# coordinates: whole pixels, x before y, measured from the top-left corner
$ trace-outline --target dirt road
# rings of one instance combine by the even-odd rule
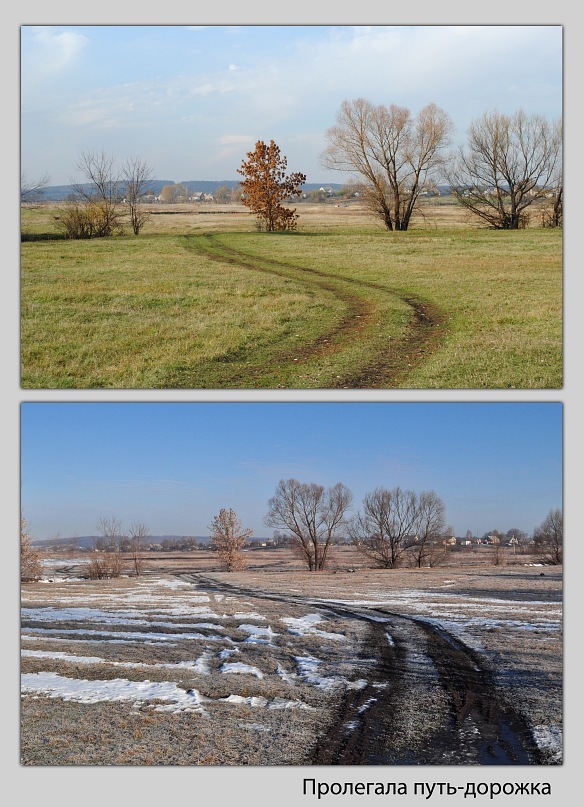
[[[179,575],[184,579],[211,589],[309,606],[329,615],[366,621],[369,631],[369,638],[362,652],[376,660],[371,680],[365,688],[347,690],[338,703],[336,722],[328,728],[326,742],[317,746],[307,763],[319,765],[439,765],[526,765],[541,764],[539,752],[529,727],[502,696],[480,655],[431,621],[385,611],[378,608],[351,608],[283,594],[266,593],[218,582],[202,575]],[[402,740],[402,727],[407,724],[407,745]]]

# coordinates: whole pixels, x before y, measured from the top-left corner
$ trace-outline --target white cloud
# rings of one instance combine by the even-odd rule
[[[34,40],[40,47],[39,59],[41,59],[44,70],[56,71],[66,67],[76,60],[89,42],[86,36],[76,31],[69,31],[57,32],[53,27],[34,27]]]

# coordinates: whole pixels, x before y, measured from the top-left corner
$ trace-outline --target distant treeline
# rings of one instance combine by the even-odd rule
[[[238,180],[205,181],[199,180],[183,181],[177,183],[187,188],[190,193],[202,193],[213,194],[221,187],[236,188],[239,184]],[[76,192],[76,186],[69,185],[46,186],[43,192],[42,201],[63,201]],[[307,192],[324,188],[337,191],[344,187],[341,183],[307,183],[302,187]],[[157,197],[165,186],[177,184],[174,180],[151,180],[147,184],[149,188]],[[88,183],[87,190],[91,187]],[[121,188],[123,192],[123,182]]]

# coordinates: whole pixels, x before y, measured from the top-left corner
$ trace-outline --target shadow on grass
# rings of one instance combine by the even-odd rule
[[[44,241],[54,241],[67,240],[64,234],[54,233],[31,233],[21,232],[21,242]]]

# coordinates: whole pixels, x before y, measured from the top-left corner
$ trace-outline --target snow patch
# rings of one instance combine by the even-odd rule
[[[299,618],[283,617],[279,620],[288,625],[288,631],[294,635],[302,636],[305,635],[316,635],[322,638],[326,638],[336,641],[342,641],[346,640],[346,636],[342,634],[332,633],[321,631],[314,626],[323,621],[323,619],[319,614],[313,613]]]
[[[21,679],[22,693],[43,694],[53,698],[82,703],[95,703],[105,701],[130,701],[137,705],[153,699],[168,701],[167,705],[154,707],[155,710],[176,712],[193,711],[204,713],[203,698],[197,690],[191,689],[186,691],[172,682],[131,681],[126,679],[98,680],[88,680],[64,677],[54,673],[45,672],[41,673],[24,674]]]
[[[263,673],[256,667],[240,662],[225,662],[221,667],[219,671],[223,673],[241,673],[254,675],[260,679],[264,677]]]

